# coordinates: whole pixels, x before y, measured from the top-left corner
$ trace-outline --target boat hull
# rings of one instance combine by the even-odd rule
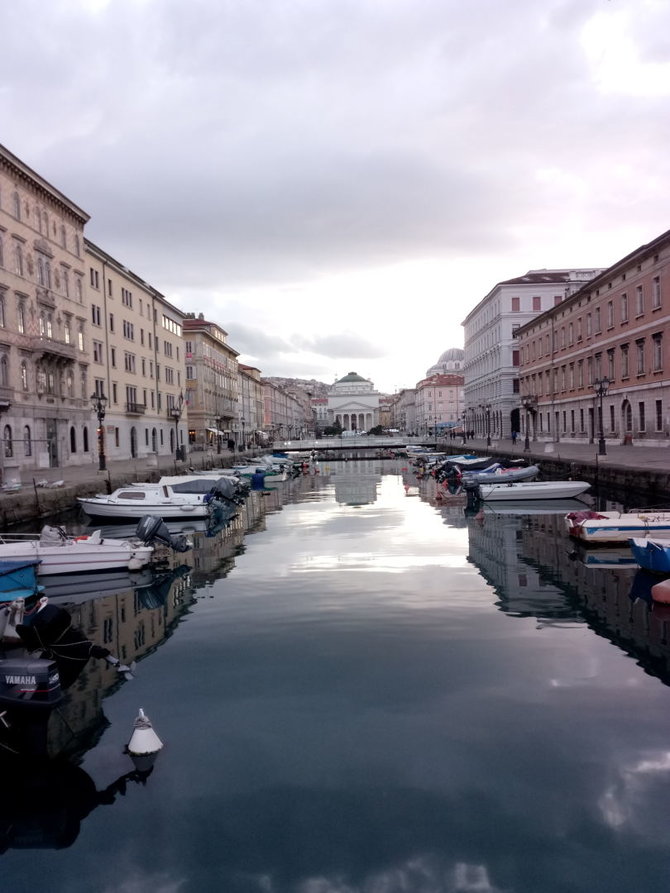
[[[11,559],[25,559],[39,562],[37,572],[39,576],[104,571],[120,568],[135,570],[145,566],[151,561],[153,554],[153,547],[121,541],[117,542],[104,540],[88,543],[84,540],[67,541],[62,544],[45,545],[37,540],[0,544],[0,560]]]
[[[585,543],[627,543],[631,538],[662,537],[670,537],[670,512],[659,513],[651,512],[647,513],[589,512],[587,513],[569,513],[565,519],[567,532],[573,537]]]
[[[586,492],[590,486],[587,482],[577,481],[549,481],[545,482],[525,482],[479,485],[479,498],[485,501],[531,500],[570,499],[578,496]]]
[[[79,503],[88,516],[95,519],[137,520],[146,515],[157,515],[166,520],[172,519],[205,518],[209,515],[209,506],[203,503],[197,504],[181,504],[177,505],[168,503],[152,504],[145,502],[137,504],[106,501],[94,499],[79,498]]]
[[[670,539],[661,540],[651,537],[633,537],[629,541],[633,556],[638,565],[645,570],[658,574],[670,574]]]

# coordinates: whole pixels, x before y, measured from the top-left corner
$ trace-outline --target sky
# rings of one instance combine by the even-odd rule
[[[0,142],[92,216],[85,235],[187,312],[201,313],[224,328],[243,362],[259,367],[264,375],[314,378],[329,383],[354,370],[386,393],[415,385],[445,349],[463,346],[462,320],[497,283],[537,268],[605,267],[667,230],[670,169],[670,3],[663,0],[180,0],[14,0],[0,4]]]

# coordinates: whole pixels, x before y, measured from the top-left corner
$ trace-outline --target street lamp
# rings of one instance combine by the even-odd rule
[[[606,444],[603,425],[603,398],[607,393],[610,383],[609,378],[605,377],[595,380],[593,385],[596,395],[599,399],[599,435],[598,454],[602,456],[607,455]]]
[[[534,395],[530,394],[522,397],[522,402],[525,412],[525,429],[524,452],[530,452],[530,442],[529,438],[530,434],[529,419],[529,413],[535,409],[537,403],[537,399]]]
[[[175,424],[175,457],[178,461],[181,457],[181,452],[178,435],[179,431],[179,423],[183,410],[184,399],[182,391],[180,393],[176,405],[173,404],[170,409],[170,415],[174,418]]]
[[[91,396],[91,408],[96,415],[98,420],[98,444],[99,470],[103,471],[106,470],[106,462],[104,440],[104,432],[103,421],[105,417],[106,407],[108,399],[101,390],[100,394],[94,392]]]
[[[490,418],[491,408],[490,404],[480,406],[484,411],[485,415],[486,427],[486,443],[487,447],[491,447],[491,431]]]
[[[242,448],[243,452],[246,448],[245,431],[245,419],[243,415],[240,420],[241,421],[242,435]]]
[[[462,417],[462,431],[463,445],[465,445],[467,441],[466,423],[467,419],[466,413],[464,410]]]

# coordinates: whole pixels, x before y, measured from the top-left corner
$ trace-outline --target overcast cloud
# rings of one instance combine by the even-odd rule
[[[670,49],[670,3],[658,0],[323,0],[14,0],[0,5],[0,32],[4,36],[0,70],[0,141],[92,215],[86,234],[186,311],[202,312],[223,326],[242,359],[268,374],[297,375],[330,381],[352,369],[373,380],[382,391],[415,384],[445,348],[462,345],[461,321],[495,283],[537,267],[607,265],[668,228]]]

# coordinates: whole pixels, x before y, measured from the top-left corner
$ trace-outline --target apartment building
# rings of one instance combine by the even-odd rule
[[[662,445],[670,443],[670,398],[668,349],[670,310],[670,230],[616,262],[563,301],[522,326],[516,331],[516,342],[520,357],[520,398],[525,408],[521,424],[525,431],[526,415],[529,435],[537,439],[592,442],[597,438],[619,443]]]
[[[464,375],[465,427],[480,436],[500,438],[509,436],[513,430],[519,432],[520,401],[519,396],[519,350],[515,335],[518,329],[543,312],[562,303],[564,299],[601,271],[597,269],[529,270],[522,276],[498,283],[476,306],[464,320]]]
[[[252,448],[255,444],[264,445],[267,439],[263,426],[264,418],[263,387],[260,370],[254,367],[238,363],[239,400],[242,441],[248,448]]]
[[[461,427],[463,419],[464,401],[464,376],[456,373],[441,374],[437,373],[430,376],[417,383],[415,391],[415,401],[416,423],[418,427],[418,433],[432,436],[438,433]]]
[[[188,437],[190,448],[195,450],[214,449],[219,453],[223,445],[241,445],[246,420],[239,404],[238,352],[227,343],[228,333],[216,323],[206,320],[201,312],[197,317],[193,314],[188,314],[183,325],[185,344],[186,379],[189,427]]]
[[[85,284],[84,227],[90,216],[5,148],[0,145],[0,436],[0,472],[3,482],[29,477],[41,468],[90,462],[95,448],[96,419],[91,412],[89,370],[91,358],[88,337],[89,313]]]
[[[92,395],[103,398],[106,409],[102,429],[97,436],[104,437],[103,450],[108,459],[140,458],[152,455],[182,454],[186,439],[185,360],[182,333],[184,314],[170,303],[163,295],[99,247],[85,239],[85,257],[87,266],[86,285],[89,307],[86,338],[90,352],[89,379],[88,386]]]

